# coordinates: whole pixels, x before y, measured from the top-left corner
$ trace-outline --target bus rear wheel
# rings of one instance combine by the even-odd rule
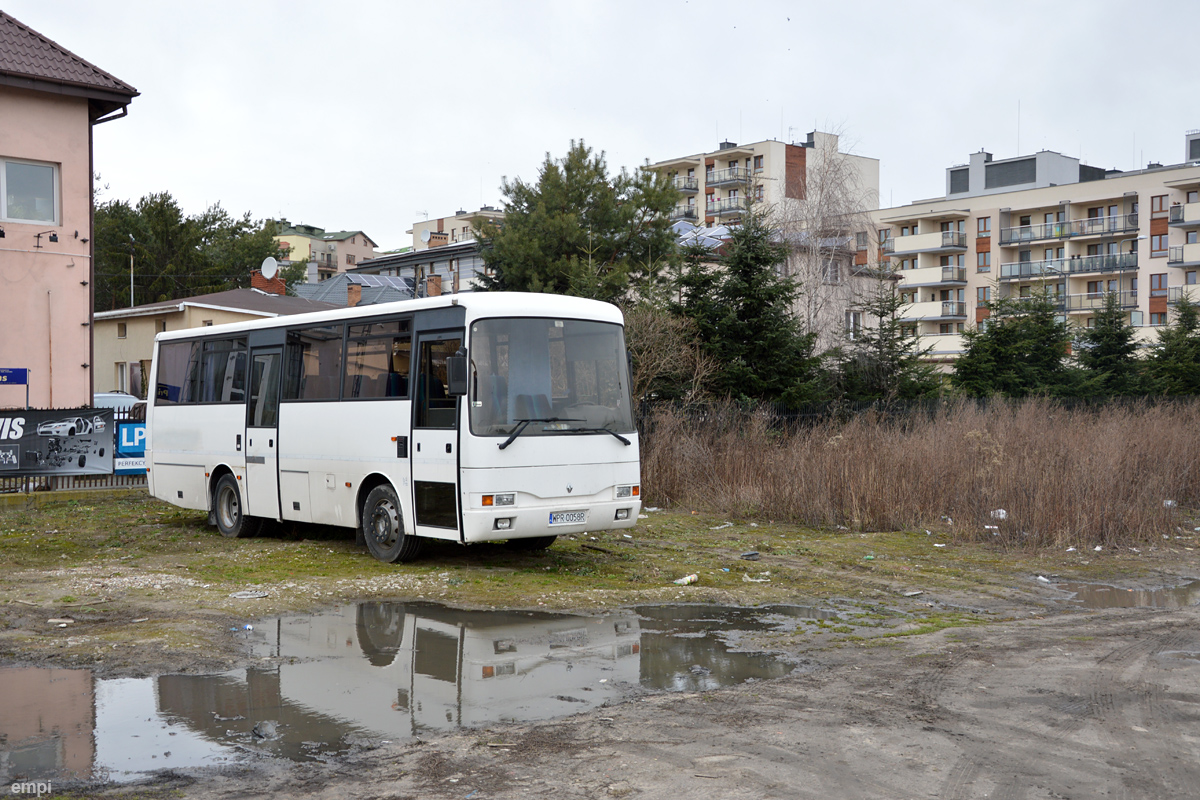
[[[553,544],[557,537],[556,535],[548,535],[550,536],[533,537],[507,540],[506,545],[512,549],[522,551],[539,551],[547,549]]]
[[[246,517],[237,481],[233,475],[227,473],[218,480],[214,494],[213,511],[218,529],[222,535],[228,538],[241,538],[253,536],[262,524],[260,518]]]
[[[390,485],[382,484],[372,489],[368,494],[362,508],[360,529],[368,549],[374,558],[386,563],[413,561],[420,553],[422,542],[420,538],[405,532],[399,499]]]

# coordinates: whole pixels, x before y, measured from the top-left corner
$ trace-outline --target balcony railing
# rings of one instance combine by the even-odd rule
[[[734,197],[710,202],[706,204],[706,214],[713,215],[720,215],[744,212],[747,207],[745,197]]]
[[[1000,244],[1005,245],[1049,239],[1061,239],[1087,235],[1128,233],[1138,231],[1138,214],[1126,214],[1110,216],[1006,228],[1001,229]]]
[[[894,252],[895,246],[895,239],[890,237],[880,243],[880,252],[883,254],[889,254]]]
[[[1123,253],[1049,260],[1005,263],[1000,265],[1000,280],[1017,280],[1082,273],[1123,271],[1137,269],[1138,263],[1137,253]]]
[[[1192,304],[1200,304],[1200,286],[1191,285],[1189,286],[1181,286],[1169,287],[1168,304],[1175,305],[1185,298]]]
[[[1193,202],[1182,205],[1174,205],[1170,207],[1168,225],[1190,228],[1200,227],[1200,202]]]
[[[747,170],[736,167],[722,170],[714,170],[710,173],[706,173],[706,184],[710,186],[718,186],[737,183],[739,184],[748,182],[750,178],[750,174]]]
[[[692,205],[682,204],[675,206],[671,216],[672,219],[696,219],[698,215],[696,206]]]
[[[1137,308],[1137,292],[1129,290],[1106,292],[1092,292],[1081,294],[1066,295],[1066,310],[1070,312],[1102,310],[1106,307],[1109,295],[1116,295],[1119,307],[1123,309]]]
[[[699,185],[698,179],[694,176],[690,177],[686,176],[676,176],[674,180],[674,186],[677,190],[685,192],[694,192],[698,191]]]
[[[965,267],[949,266],[944,266],[941,271],[941,278],[942,282],[966,282],[967,279]]]
[[[942,301],[942,316],[947,317],[951,316],[956,317],[966,317],[966,303],[958,301]]]

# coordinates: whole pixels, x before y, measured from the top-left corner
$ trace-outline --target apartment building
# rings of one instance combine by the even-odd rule
[[[310,274],[309,281],[322,280],[351,268],[364,261],[376,257],[378,245],[361,230],[329,231],[315,226],[291,223],[286,219],[275,220],[277,228],[276,240],[287,253],[286,260],[293,263],[298,261],[316,265],[315,278]]]
[[[789,256],[779,271],[798,285],[801,292],[793,311],[807,329],[817,333],[819,351],[838,346],[874,322],[855,309],[877,289],[879,277],[874,265],[856,259],[854,232],[869,221],[868,210],[878,208],[879,160],[842,152],[838,135],[814,131],[801,143],[766,140],[746,145],[723,141],[716,150],[653,163],[645,167],[671,180],[682,196],[671,215],[682,241],[693,235],[681,225],[696,226],[701,234],[739,224],[752,202],[765,212],[782,240],[789,244]]]
[[[475,221],[497,223],[503,220],[504,212],[486,204],[477,211],[469,212],[460,209],[454,216],[419,221],[414,223],[411,229],[405,232],[412,235],[413,250],[421,250],[451,244],[457,244],[475,241],[474,227]]]
[[[963,351],[962,332],[988,318],[987,302],[996,297],[1028,297],[1046,290],[1055,298],[1062,316],[1070,325],[1090,326],[1110,293],[1115,294],[1142,342],[1153,342],[1155,330],[1169,323],[1173,308],[1183,296],[1200,302],[1196,286],[1200,255],[1200,130],[1186,133],[1183,162],[1166,166],[1154,162],[1136,171],[1105,170],[1053,151],[999,160],[982,151],[971,155],[968,163],[946,169],[946,196],[873,212],[874,231],[857,233],[856,264],[876,261],[900,277],[899,289],[909,302],[903,312],[907,329],[932,343],[932,358],[947,365]]]
[[[851,200],[865,210],[878,206],[879,164],[877,159],[841,152],[838,135],[814,131],[801,143],[766,140],[746,145],[725,141],[716,150],[659,161],[645,167],[670,179],[683,197],[672,213],[672,218],[706,226],[738,224],[750,198],[777,208],[788,200],[803,201],[811,194],[809,187],[821,182],[816,175],[831,157],[849,166],[852,176],[844,188],[855,196]]]

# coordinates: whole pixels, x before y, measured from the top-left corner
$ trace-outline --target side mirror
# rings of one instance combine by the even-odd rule
[[[456,355],[447,357],[446,361],[447,379],[447,391],[450,396],[465,396],[468,391],[468,360],[466,354]]]

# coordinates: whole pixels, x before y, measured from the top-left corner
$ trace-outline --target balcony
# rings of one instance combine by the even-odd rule
[[[719,217],[724,216],[730,216],[743,213],[747,210],[747,202],[745,197],[736,197],[732,198],[726,198],[712,202],[706,203],[706,214]]]
[[[1169,305],[1177,305],[1181,300],[1186,298],[1193,305],[1200,304],[1200,286],[1193,285],[1181,286],[1169,287],[1168,302]]]
[[[893,245],[891,250],[884,251],[897,257],[921,253],[958,252],[966,251],[967,241],[965,232],[952,231],[940,231],[936,232],[897,237],[887,239]]]
[[[1068,313],[1093,312],[1102,310],[1106,307],[1109,295],[1116,295],[1119,308],[1124,309],[1137,309],[1137,292],[1128,290],[1109,292],[1092,292],[1081,294],[1074,294],[1066,295],[1066,309]]]
[[[1169,225],[1174,227],[1187,228],[1200,228],[1200,203],[1189,203],[1184,205],[1175,205],[1170,207],[1169,214]]]
[[[740,185],[749,183],[751,175],[747,170],[739,168],[729,168],[721,170],[714,170],[706,174],[705,181],[707,186],[712,187],[718,187],[730,185]]]
[[[912,303],[902,307],[900,314],[903,322],[947,320],[961,320],[966,318],[966,303],[959,301],[931,301]]]
[[[693,205],[682,204],[675,206],[671,214],[670,219],[675,220],[696,220],[698,216],[697,206]]]
[[[902,279],[902,286],[906,288],[925,286],[933,286],[943,284],[966,284],[967,278],[965,267],[952,266],[940,267],[934,267],[899,271],[894,273]]]
[[[965,339],[962,333],[923,333],[919,334],[919,347],[926,352],[926,358],[935,358],[961,355],[965,350]]]
[[[1136,270],[1138,266],[1137,253],[1123,253],[1121,254],[1098,255],[1065,259],[1004,263],[1000,265],[1000,281],[1027,280],[1038,278],[1050,278],[1065,275],[1088,273],[1104,273]]]
[[[1113,235],[1138,232],[1138,214],[1119,215],[1049,223],[1017,227],[1003,228],[1000,233],[1000,244],[1008,246],[1047,240],[1056,240],[1084,236]]]
[[[693,176],[676,176],[673,181],[674,187],[679,191],[685,193],[694,193],[698,191],[699,186],[699,182],[697,178]]]
[[[1194,243],[1177,246],[1170,246],[1168,253],[1168,265],[1174,267],[1189,267],[1200,266],[1200,243]]]

